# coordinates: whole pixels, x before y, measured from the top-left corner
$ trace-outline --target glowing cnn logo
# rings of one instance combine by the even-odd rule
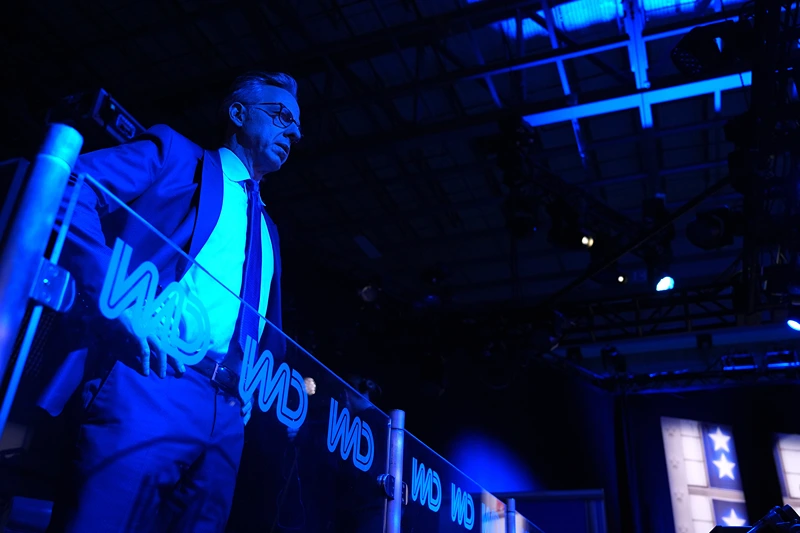
[[[470,494],[458,487],[453,483],[451,483],[451,520],[463,526],[468,530],[472,530],[475,520],[475,510],[473,498]]]
[[[258,404],[261,411],[266,412],[277,402],[276,415],[279,421],[289,428],[299,429],[305,421],[308,409],[308,401],[305,383],[298,371],[292,369],[283,361],[276,370],[273,355],[266,349],[256,361],[257,344],[251,337],[247,336],[241,374],[239,382],[239,392],[242,398],[250,398],[254,393],[259,387]],[[292,389],[296,391],[299,398],[298,406],[293,409],[288,406],[289,394]]]
[[[338,445],[341,458],[346,461],[352,452],[352,460],[356,468],[365,472],[369,470],[373,462],[374,456],[374,439],[370,426],[358,417],[354,417],[351,425],[349,411],[345,406],[339,414],[338,410],[338,402],[331,397],[327,437],[327,445],[329,452],[334,453]],[[362,449],[365,442],[367,450]]]
[[[209,347],[210,323],[206,309],[197,297],[185,291],[181,285],[173,281],[157,297],[155,293],[159,283],[159,275],[155,265],[149,262],[143,262],[129,275],[127,274],[132,254],[132,248],[120,239],[116,239],[110,263],[100,295],[99,308],[102,314],[110,319],[117,319],[126,309],[131,308],[131,322],[135,334],[143,338],[151,335],[158,338],[167,354],[187,365],[197,364],[206,354]],[[195,339],[181,339],[179,329],[180,319],[183,314],[194,315],[193,321],[198,325]]]
[[[411,495],[413,501],[418,501],[423,506],[427,503],[428,508],[434,512],[438,512],[441,506],[442,494],[442,490],[440,478],[437,472],[431,469],[426,469],[423,463],[418,463],[417,459],[412,457],[412,486]]]

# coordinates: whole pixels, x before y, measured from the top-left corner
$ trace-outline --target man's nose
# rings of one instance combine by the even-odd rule
[[[298,126],[296,124],[292,124],[290,127],[285,130],[284,135],[291,141],[289,142],[295,143],[299,141],[302,137],[301,133]]]

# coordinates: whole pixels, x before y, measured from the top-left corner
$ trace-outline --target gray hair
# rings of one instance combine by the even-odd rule
[[[297,81],[287,73],[259,71],[252,71],[239,76],[233,81],[221,103],[218,113],[223,132],[227,130],[229,124],[228,119],[229,108],[234,102],[251,103],[256,99],[259,91],[265,86],[274,86],[285,90],[297,99]]]

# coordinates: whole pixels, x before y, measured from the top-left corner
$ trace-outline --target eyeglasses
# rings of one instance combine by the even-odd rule
[[[262,103],[246,104],[255,107],[270,116],[275,124],[283,128],[288,128],[294,123],[297,127],[299,135],[291,139],[290,140],[292,144],[299,142],[303,136],[300,130],[300,125],[294,117],[291,111],[286,106],[281,103],[261,102]],[[270,111],[256,106],[274,106],[278,108],[277,111]]]

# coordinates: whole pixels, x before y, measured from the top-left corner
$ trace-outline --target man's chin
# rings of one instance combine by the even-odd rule
[[[277,156],[273,156],[266,159],[261,167],[263,174],[274,172],[280,169],[283,163]]]

